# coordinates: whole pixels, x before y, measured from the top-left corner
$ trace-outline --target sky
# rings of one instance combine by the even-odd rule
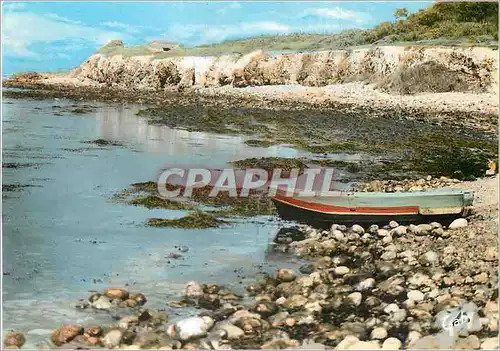
[[[383,21],[392,21],[395,9],[405,7],[411,12],[429,6],[430,2],[264,2],[221,1],[217,2],[2,2],[2,67],[4,75],[24,71],[64,71],[77,66],[109,40],[120,39],[127,45],[142,44],[152,40],[163,40],[179,42],[187,46],[212,43],[264,34],[284,34],[297,32],[316,33],[336,33],[346,29],[359,28],[363,29],[370,28]]]

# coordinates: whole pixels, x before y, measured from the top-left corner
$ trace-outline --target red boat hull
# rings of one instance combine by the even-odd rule
[[[373,224],[385,225],[394,220],[401,224],[410,224],[429,223],[435,221],[447,225],[457,218],[462,217],[467,214],[465,208],[462,213],[452,214],[432,214],[424,215],[419,213],[419,208],[415,206],[383,207],[362,207],[352,208],[314,203],[304,201],[292,198],[283,197],[278,195],[273,200],[279,214],[282,219],[300,222],[321,228],[328,228],[333,224],[343,224],[347,225],[358,224],[363,226],[367,226]]]

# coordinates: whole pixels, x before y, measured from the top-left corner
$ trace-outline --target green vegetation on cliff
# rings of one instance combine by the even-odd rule
[[[498,3],[489,2],[444,2],[435,4],[410,15],[405,8],[397,10],[394,14],[396,20],[392,22],[384,22],[366,32],[366,40],[371,43],[381,40],[388,42],[432,40],[439,39],[466,39],[470,44],[481,43],[498,39]]]
[[[267,51],[305,51],[332,50],[374,44],[402,44],[410,42],[415,42],[426,45],[450,45],[469,46],[474,45],[497,46],[498,36],[498,3],[492,2],[446,2],[434,4],[415,13],[409,14],[405,8],[398,9],[394,14],[394,21],[381,23],[372,29],[365,30],[357,29],[348,30],[335,34],[318,34],[298,33],[283,35],[266,35],[236,40],[229,40],[219,43],[203,45],[187,48],[180,46],[167,52],[156,52],[146,45],[130,47],[124,47],[120,41],[112,41],[99,49],[98,53],[109,55],[122,55],[126,56],[153,55],[159,58],[177,56],[211,56],[235,53],[244,54],[260,49]]]

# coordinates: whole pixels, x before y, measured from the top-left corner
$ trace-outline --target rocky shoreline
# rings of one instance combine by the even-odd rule
[[[335,110],[339,112],[348,112],[357,111],[371,115],[390,113],[395,116],[402,115],[418,120],[422,119],[444,123],[457,123],[464,124],[478,130],[489,132],[497,130],[498,93],[489,92],[483,93],[452,92],[446,93],[424,93],[413,95],[402,95],[385,92],[370,84],[358,82],[330,85],[322,87],[308,87],[297,85],[280,85],[237,88],[231,86],[215,87],[195,86],[181,90],[171,87],[156,91],[134,87],[128,88],[117,86],[113,87],[89,82],[83,82],[75,78],[59,77],[54,74],[40,74],[36,73],[34,77],[29,74],[17,76],[3,82],[4,88],[17,88],[13,90],[4,90],[4,97],[45,99],[62,98],[78,101],[101,101],[105,102],[149,104],[159,106],[201,104],[205,106],[233,106],[274,110],[288,109],[293,110]],[[452,121],[451,116],[457,117]]]
[[[201,309],[191,317],[170,323],[165,313],[147,309],[147,297],[139,293],[133,294],[123,288],[108,288],[103,293],[96,292],[76,304],[77,309],[107,311],[117,322],[99,326],[63,325],[51,333],[51,344],[38,345],[42,348],[58,347],[66,349],[82,348],[157,349],[365,349],[493,349],[498,347],[498,307],[497,190],[498,176],[471,182],[456,183],[452,186],[471,188],[477,192],[476,214],[466,219],[458,219],[447,228],[438,223],[403,226],[393,221],[382,227],[374,225],[369,227],[333,225],[330,230],[320,230],[304,225],[281,229],[275,239],[274,250],[291,252],[310,261],[295,272],[288,269],[279,269],[273,273],[260,273],[246,289],[246,294],[240,294],[213,283],[187,282],[181,301],[170,301],[170,307]],[[453,336],[442,328],[448,315],[461,306],[475,315]],[[4,335],[5,348],[19,348],[26,342],[23,334],[12,331]]]

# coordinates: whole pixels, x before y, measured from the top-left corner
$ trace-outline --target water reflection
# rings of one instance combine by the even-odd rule
[[[273,146],[268,148],[254,147],[250,148],[243,143],[247,137],[231,135],[218,135],[201,132],[192,132],[184,130],[170,128],[166,126],[152,125],[148,123],[146,118],[136,116],[139,106],[119,106],[115,108],[100,108],[95,113],[98,132],[104,139],[139,144],[143,146],[144,151],[173,155],[212,155],[218,158],[237,157],[302,157],[302,153],[286,145]]]

